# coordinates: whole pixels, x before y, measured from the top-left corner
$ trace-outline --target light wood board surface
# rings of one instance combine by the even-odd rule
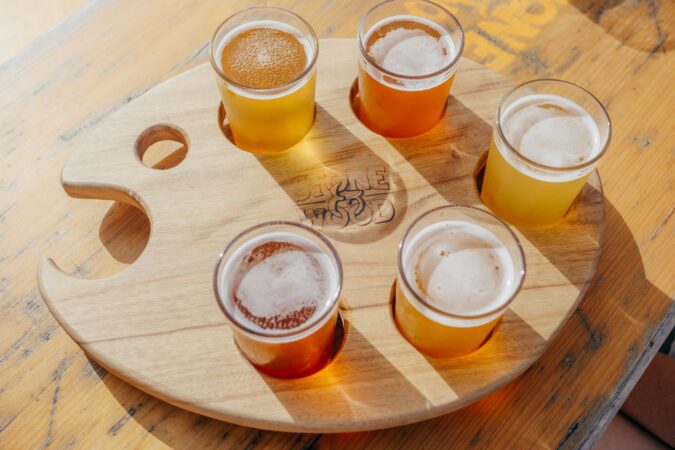
[[[600,165],[606,205],[606,228],[602,256],[594,282],[555,342],[523,376],[474,405],[438,419],[377,432],[323,435],[262,432],[213,420],[172,407],[128,385],[84,357],[78,346],[62,331],[38,296],[34,269],[43,255],[55,255],[57,264],[70,274],[94,279],[120,272],[142,252],[149,234],[149,221],[133,208],[102,201],[77,201],[64,195],[58,179],[65,160],[100,120],[155,84],[207,61],[204,50],[213,28],[235,10],[254,3],[211,1],[162,1],[18,2],[11,0],[2,4],[16,6],[16,14],[0,14],[2,23],[22,31],[21,39],[0,40],[4,58],[0,63],[0,275],[0,446],[70,448],[205,448],[384,447],[569,448],[592,445],[673,324],[673,201],[675,122],[675,91],[670,88],[674,66],[675,13],[673,1],[615,2],[589,0],[525,2],[460,0],[443,3],[460,18],[466,32],[468,57],[517,82],[547,76],[563,78],[586,87],[606,104],[615,128],[608,156]],[[308,19],[321,37],[354,37],[359,18],[373,3],[330,1],[277,1]],[[36,24],[34,29],[17,27],[17,18]]]
[[[355,116],[350,102],[358,49],[353,39],[324,39],[320,42],[314,127],[302,142],[283,154],[259,156],[238,150],[224,135],[218,123],[219,94],[214,88],[214,71],[207,63],[153,88],[101,122],[66,162],[61,179],[67,192],[78,197],[116,199],[140,207],[153,223],[147,248],[129,268],[111,277],[93,281],[66,275],[46,259],[38,274],[40,292],[54,315],[75,341],[102,365],[140,388],[188,409],[239,424],[284,431],[344,432],[383,428],[423,420],[457,409],[490,393],[522,372],[541,354],[570,315],[592,280],[601,251],[604,210],[600,183],[595,173],[577,204],[559,225],[517,233],[528,263],[525,284],[494,335],[482,348],[468,356],[443,360],[423,357],[399,334],[392,319],[390,295],[396,272],[396,246],[410,223],[424,211],[446,204],[481,205],[474,177],[491,138],[491,123],[501,97],[512,85],[508,80],[469,60],[462,58],[444,117],[433,130],[417,138],[388,140],[368,130]],[[216,256],[233,237],[250,226],[269,220],[302,220],[332,239],[342,260],[344,275],[341,310],[346,323],[345,345],[332,364],[319,374],[300,380],[279,380],[259,374],[241,355],[215,299],[212,280]],[[139,158],[154,141],[172,137],[188,147],[178,165],[161,170],[145,167]]]

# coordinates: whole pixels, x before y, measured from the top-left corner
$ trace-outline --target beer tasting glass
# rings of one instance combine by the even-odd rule
[[[414,1],[386,1],[372,8],[363,18],[358,26],[359,66],[358,70],[359,110],[360,119],[372,130],[387,137],[408,137],[418,135],[430,129],[439,122],[444,112],[458,62],[462,53],[464,42],[463,31],[457,19],[443,7],[428,1],[418,0]]]
[[[592,172],[608,148],[611,134],[611,122],[605,108],[591,93],[569,82],[545,79],[528,82],[515,88],[504,96],[498,109],[496,122],[488,155],[481,195],[483,202],[497,215],[512,224],[526,226],[542,226],[558,222],[568,211]]]
[[[260,371],[279,378],[296,378],[312,374],[326,366],[332,359],[343,273],[340,259],[333,245],[319,232],[298,223],[278,221],[259,224],[246,230],[233,239],[221,254],[215,273],[214,288],[219,304],[231,326],[235,340],[244,356]]]
[[[394,313],[396,324],[405,338],[421,352],[433,357],[441,358],[461,356],[478,349],[490,334],[520,290],[525,276],[525,257],[518,239],[506,224],[490,213],[476,207],[453,205],[436,208],[425,213],[414,221],[403,236],[398,249],[398,267]]]
[[[253,7],[235,14],[223,22],[214,33],[211,43],[210,60],[215,71],[225,113],[234,141],[239,148],[256,153],[275,153],[289,148],[301,140],[311,128],[314,120],[316,63],[318,52],[318,40],[310,25],[292,12],[273,7]]]

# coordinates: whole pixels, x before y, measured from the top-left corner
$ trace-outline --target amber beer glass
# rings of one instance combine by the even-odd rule
[[[611,134],[611,124],[609,116],[601,103],[589,92],[571,83],[558,80],[535,80],[517,87],[505,95],[500,104],[488,156],[481,196],[485,204],[500,217],[513,224],[523,226],[542,226],[557,222],[565,215],[579,194],[591,173],[607,150]]]
[[[423,133],[438,123],[444,111],[459,59],[463,50],[464,40],[462,28],[456,18],[444,8],[429,1],[395,1],[382,2],[370,10],[362,19],[358,28],[358,44],[360,52],[358,77],[360,118],[371,130],[388,137],[409,137]]]
[[[309,375],[326,366],[332,358],[338,315],[338,303],[342,286],[342,266],[335,248],[325,237],[313,229],[297,223],[277,221],[265,223],[252,227],[235,237],[222,253],[215,272],[214,287],[217,299],[232,329],[236,343],[245,357],[262,372],[281,378],[295,378]]]
[[[394,310],[396,323],[404,337],[416,348],[429,356],[441,358],[465,355],[479,348],[485,341],[521,288],[525,274],[524,253],[516,236],[504,222],[488,212],[474,207],[454,205],[434,209],[416,218],[399,243],[397,285]]]
[[[256,153],[275,153],[289,148],[301,140],[313,126],[316,64],[318,52],[318,40],[312,28],[300,17],[283,9],[268,7],[254,7],[235,14],[220,25],[212,38],[210,55],[211,63],[217,75],[217,80],[227,121],[236,145],[245,150]]]

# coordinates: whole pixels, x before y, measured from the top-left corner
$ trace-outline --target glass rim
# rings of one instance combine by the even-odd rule
[[[498,217],[490,212],[476,206],[452,204],[437,207],[420,214],[407,228],[398,246],[398,253],[397,258],[398,272],[406,288],[412,295],[416,301],[442,316],[465,320],[480,319],[493,315],[506,308],[510,305],[521,290],[524,282],[526,271],[526,260],[524,251],[519,240],[509,225]],[[514,241],[517,245],[519,255],[522,262],[522,267],[520,271],[514,271],[518,277],[518,282],[509,298],[493,309],[480,314],[461,314],[445,311],[433,305],[422,295],[413,288],[410,283],[403,267],[403,250],[412,229],[418,223],[424,218],[433,213],[446,209],[471,210],[497,220],[499,224],[509,232]]]
[[[449,63],[442,68],[434,72],[428,74],[416,75],[406,75],[397,73],[384,68],[373,59],[367,52],[361,38],[366,19],[377,9],[386,4],[395,2],[397,0],[388,0],[379,3],[371,8],[365,13],[360,22],[357,29],[357,39],[360,52],[363,57],[371,64],[380,71],[392,77],[408,80],[423,80],[440,75],[447,71],[457,64],[462,54],[464,46],[464,34],[463,29],[460,23],[452,13],[442,6],[428,0],[414,0],[419,2],[428,4],[440,9],[444,13],[445,13],[456,26],[459,34],[459,48],[455,55]]]
[[[520,84],[514,87],[504,94],[501,100],[497,111],[496,124],[496,129],[500,139],[514,156],[523,162],[530,165],[543,170],[555,172],[565,172],[584,169],[589,167],[595,165],[606,152],[610,144],[612,132],[612,122],[606,109],[599,99],[586,89],[574,83],[568,81],[552,78],[543,78],[528,81]],[[527,86],[538,83],[547,83],[562,84],[579,90],[588,95],[600,108],[607,122],[608,131],[606,140],[600,152],[593,158],[580,164],[561,167],[551,166],[534,161],[524,156],[509,142],[504,133],[501,124],[501,116],[504,105],[508,97],[518,90]]]
[[[321,233],[308,226],[297,222],[281,220],[260,223],[244,230],[236,235],[225,247],[218,256],[213,278],[213,286],[218,305],[227,318],[229,323],[242,332],[267,339],[280,339],[299,335],[311,329],[331,315],[339,301],[343,285],[343,271],[340,257],[332,243]],[[241,321],[233,317],[225,306],[220,289],[220,274],[223,267],[225,254],[236,244],[249,234],[257,230],[278,225],[295,227],[309,232],[322,241],[327,247],[337,266],[337,289],[331,294],[329,304],[323,313],[298,327],[281,333],[273,333],[247,326]]]
[[[256,6],[244,9],[233,14],[227,18],[217,27],[212,36],[210,42],[210,63],[220,79],[241,89],[248,90],[258,93],[274,92],[288,88],[300,81],[314,69],[318,58],[319,48],[319,41],[314,30],[306,20],[293,12],[286,9],[277,7]],[[263,88],[250,86],[235,81],[227,77],[217,63],[214,55],[215,49],[216,37],[223,27],[231,20],[245,13],[268,10],[278,11],[289,14],[300,20],[307,28],[311,35],[311,40],[314,46],[314,50],[311,61],[303,71],[298,76],[291,80],[282,84],[276,86]]]

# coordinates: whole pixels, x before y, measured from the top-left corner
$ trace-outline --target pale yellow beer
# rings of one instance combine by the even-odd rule
[[[611,132],[610,120],[603,106],[588,92],[570,83],[554,80],[539,80],[524,84],[506,95],[499,108],[496,125],[490,146],[481,194],[481,198],[488,207],[500,217],[513,224],[525,226],[540,226],[554,223],[561,219],[571,206],[607,148]]]
[[[316,69],[318,42],[312,29],[305,21],[291,12],[276,8],[250,8],[232,16],[219,27],[214,35],[211,46],[211,62],[218,76],[217,80],[228,124],[235,142],[242,149],[257,153],[273,153],[290,148],[304,137],[313,125]]]
[[[520,289],[523,281],[525,270],[524,254],[518,240],[508,226],[488,212],[477,208],[453,205],[434,209],[424,214],[414,222],[404,236],[399,247],[397,287],[395,301],[395,319],[400,331],[412,345],[427,355],[441,358],[465,355],[477,349],[485,342]]]

